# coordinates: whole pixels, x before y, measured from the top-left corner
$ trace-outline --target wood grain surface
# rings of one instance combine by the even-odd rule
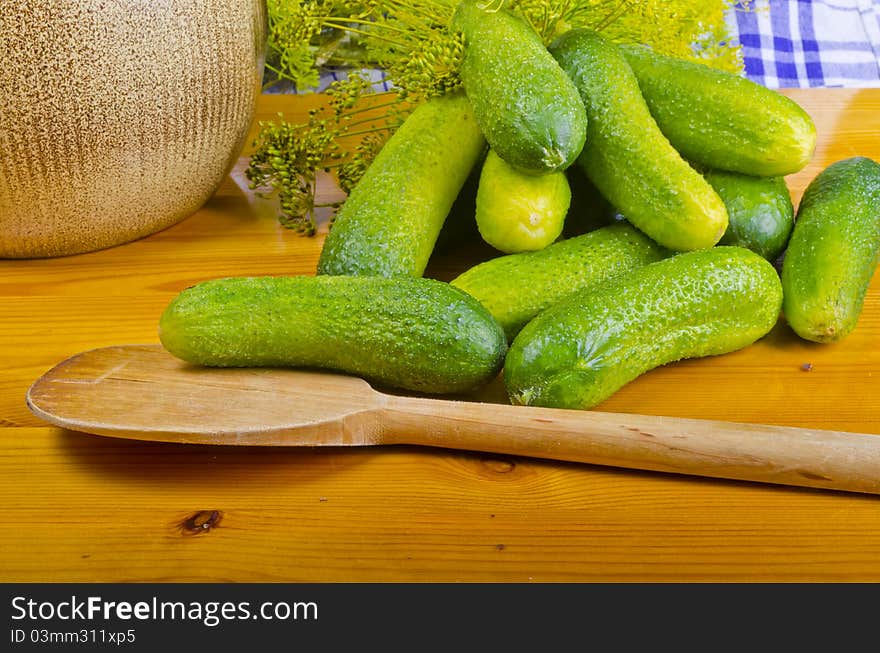
[[[148,238],[99,252],[55,259],[0,261],[0,532],[1,581],[25,581],[880,581],[880,511],[877,497],[418,447],[273,449],[178,445],[103,438],[47,426],[29,412],[23,399],[30,383],[60,360],[86,349],[124,343],[156,343],[158,316],[176,293],[199,280],[228,275],[313,273],[323,237],[302,238],[278,226],[271,204],[247,191],[243,157],[214,197],[192,217]],[[800,342],[782,322],[765,340],[735,354],[665,366],[630,384],[601,406],[604,410],[880,433],[880,283],[876,275],[857,330],[835,346]],[[838,90],[786,91],[812,113],[820,142],[812,164],[788,180],[795,202],[811,178],[830,162],[858,154],[880,159],[880,89]],[[314,97],[263,96],[257,118],[270,119],[280,110],[293,120],[320,100]],[[471,263],[470,250],[436,256],[427,274],[447,279]],[[500,398],[497,383],[484,396]],[[325,196],[338,196],[328,182]]]

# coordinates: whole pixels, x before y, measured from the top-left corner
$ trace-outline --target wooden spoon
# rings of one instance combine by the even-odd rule
[[[175,358],[158,345],[128,345],[90,350],[65,360],[38,379],[27,392],[28,407],[42,419],[65,428],[109,436],[180,443],[275,446],[333,446],[399,444],[421,445],[509,454],[665,472],[880,494],[880,435],[703,420],[518,406],[390,395],[375,390],[363,379],[338,374],[288,369],[225,369],[191,366]]]

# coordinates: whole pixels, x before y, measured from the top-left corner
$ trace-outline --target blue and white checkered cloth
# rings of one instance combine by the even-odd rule
[[[734,9],[727,14],[728,25],[741,44],[746,77],[771,88],[822,87],[880,87],[880,0],[758,0],[749,11]]]

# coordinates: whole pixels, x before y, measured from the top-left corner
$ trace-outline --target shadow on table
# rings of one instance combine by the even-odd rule
[[[181,444],[108,437],[58,428],[57,433],[57,448],[72,464],[113,481],[124,480],[135,483],[159,483],[174,487],[185,485],[210,485],[216,483],[232,486],[255,484],[265,485],[268,477],[276,484],[282,477],[285,483],[311,482],[335,474],[349,471],[379,454],[375,447],[275,447]]]

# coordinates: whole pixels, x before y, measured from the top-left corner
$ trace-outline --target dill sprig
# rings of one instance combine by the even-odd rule
[[[317,203],[316,196],[318,171],[334,172],[343,191],[350,192],[387,139],[405,118],[409,111],[393,92],[375,93],[368,78],[354,72],[346,79],[335,82],[325,91],[330,98],[326,105],[310,111],[307,122],[296,124],[286,121],[281,113],[277,120],[260,122],[257,139],[245,173],[251,189],[264,198],[277,198],[279,202],[279,221],[281,225],[304,235],[314,235],[317,231],[316,210],[322,208],[338,209],[338,203]]]
[[[293,83],[300,91],[318,86],[320,69],[330,67],[383,69],[393,82],[401,98],[417,101],[452,90],[459,85],[458,71],[463,53],[462,37],[447,29],[455,7],[451,0],[369,0],[365,2],[345,0],[269,0],[269,44],[266,67],[274,78],[267,86],[280,82]]]
[[[276,122],[261,122],[254,152],[251,156],[246,173],[251,188],[263,197],[277,196],[280,204],[279,222],[285,227],[306,235],[313,235],[316,231],[315,210],[316,172],[339,147],[334,141],[333,131],[327,128],[327,121],[312,113],[307,124],[294,124],[287,122],[280,113]]]
[[[253,189],[280,198],[281,224],[304,234],[316,233],[315,208],[316,172],[323,169],[333,172],[342,190],[348,193],[410,110],[425,99],[448,92],[460,86],[459,70],[463,56],[462,36],[449,28],[457,0],[266,0],[269,17],[269,46],[266,65],[275,82],[291,84],[298,90],[316,89],[323,69],[340,67],[350,72],[347,80],[331,84],[326,90],[328,106],[311,114],[306,123],[294,125],[283,121],[262,123],[247,173]],[[616,42],[645,44],[664,54],[695,60],[732,72],[742,72],[741,52],[728,35],[723,13],[735,4],[734,0],[496,0],[527,20],[548,45],[558,35],[574,27],[590,27]],[[395,90],[378,93],[358,70],[382,69]]]
[[[448,28],[456,5],[450,0],[382,0],[382,12],[375,15],[372,30],[365,40],[368,55],[377,66],[383,69],[393,82],[401,97],[416,102],[452,91],[460,85],[459,71],[464,51],[462,36]],[[391,38],[369,38],[376,34],[383,34]]]
[[[546,44],[567,30],[578,27],[586,27],[602,32],[605,37],[615,42],[644,44],[663,54],[701,62],[736,74],[742,71],[741,51],[732,43],[724,17],[725,12],[738,4],[733,0],[508,0],[510,9],[527,19]]]

